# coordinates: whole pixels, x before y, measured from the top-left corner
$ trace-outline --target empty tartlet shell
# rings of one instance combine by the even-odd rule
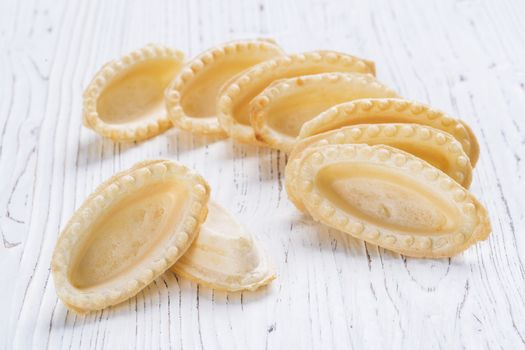
[[[298,209],[305,212],[305,208],[299,198],[297,177],[303,152],[310,147],[340,144],[361,144],[376,145],[383,144],[395,148],[399,148],[424,160],[443,171],[467,189],[472,181],[472,168],[468,157],[457,140],[449,134],[437,129],[416,124],[386,123],[388,124],[360,124],[336,129],[302,139],[297,143],[289,157],[285,170],[285,185],[289,198]],[[431,159],[446,163],[444,164],[432,164]]]
[[[139,163],[127,170],[117,173],[98,187],[84,202],[67,223],[57,241],[52,258],[51,271],[58,296],[69,309],[81,313],[102,309],[111,305],[115,305],[132,297],[165,271],[170,268],[189,247],[196,236],[201,223],[205,220],[210,189],[205,180],[199,175],[180,164],[167,160],[152,160]],[[148,248],[148,252],[132,261],[134,265],[126,267],[122,266],[113,275],[105,276],[106,280],[96,281],[93,286],[78,287],[78,283],[73,283],[75,274],[82,268],[80,265],[97,237],[97,232],[91,230],[104,228],[103,222],[114,220],[114,216],[107,217],[112,210],[117,210],[120,205],[136,205],[136,201],[126,202],[142,190],[150,189],[149,185],[162,186],[181,186],[187,195],[177,221],[166,229],[166,234],[156,239]],[[139,249],[140,247],[132,246],[127,249]],[[103,252],[97,251],[101,260]],[[111,237],[109,233],[104,238]]]
[[[261,62],[284,54],[282,50],[274,41],[267,39],[256,39],[252,40],[241,40],[229,42],[214,47],[202,53],[186,63],[177,76],[166,91],[166,105],[169,116],[174,125],[181,129],[201,134],[224,136],[228,136],[220,125],[216,115],[216,111],[205,116],[195,116],[189,111],[184,108],[185,101],[194,85],[211,84],[213,88],[211,92],[212,96],[202,96],[202,91],[198,91],[199,98],[207,105],[204,109],[210,105],[216,109],[216,99],[221,87],[244,70]],[[228,75],[224,76],[224,71],[216,72],[221,67],[229,67]],[[205,80],[207,74],[220,74],[219,77],[212,76]],[[205,92],[210,94],[210,90]]]
[[[171,269],[177,274],[212,289],[230,292],[234,292],[246,290],[252,291],[271,282],[275,277],[274,269],[267,254],[261,247],[259,242],[253,239],[244,227],[224,208],[215,202],[211,200],[208,206],[208,216],[205,222],[201,225],[198,236],[188,250]]]
[[[299,134],[299,138],[305,138],[320,133],[350,125],[376,123],[409,123],[429,126],[448,133],[458,140],[469,157],[472,166],[474,168],[479,157],[479,146],[475,135],[465,127],[465,123],[451,117],[442,111],[416,101],[393,98],[371,98],[350,101],[332,107],[304,124]]]
[[[332,106],[355,99],[391,97],[400,97],[396,92],[378,81],[371,74],[366,74],[342,72],[331,72],[303,76],[279,80],[272,83],[256,97],[251,102],[251,124],[255,132],[256,138],[270,147],[287,152],[291,151],[302,126],[307,120],[311,119]],[[287,108],[286,104],[292,106]]]
[[[491,228],[487,212],[474,196],[441,171],[409,153],[383,145],[346,144],[344,145],[330,145],[308,148],[303,155],[297,180],[301,186],[299,194],[304,205],[315,220],[373,244],[412,257],[440,258],[453,256],[463,251],[478,241],[486,239],[491,232]],[[337,202],[339,197],[334,197],[328,192],[334,189],[335,183],[327,187],[326,181],[337,181],[344,180],[336,170],[339,165],[344,172],[344,176],[356,177],[362,181],[371,181],[376,177],[380,181],[363,190],[367,199],[366,191],[381,192],[381,182],[397,184],[398,188],[413,194],[411,199],[390,190],[390,195],[398,195],[397,201],[391,209],[397,205],[401,209],[391,217],[387,215],[390,211],[385,208],[374,214],[364,214],[359,208],[370,204],[369,200],[350,203],[350,208]],[[431,210],[426,205],[426,214],[417,216],[412,216],[411,211],[425,212],[425,207],[411,201],[416,196],[423,197],[434,206],[436,210]],[[436,218],[427,220],[426,215],[435,215],[439,218],[446,215],[445,223],[436,224]],[[389,223],[390,218],[396,222],[402,220],[400,228]],[[329,170],[336,171],[336,177],[331,180]],[[382,205],[389,205],[384,202],[378,202]],[[349,199],[343,198],[344,204]]]
[[[164,90],[182,67],[184,56],[184,52],[159,45],[149,44],[122,57],[107,63],[98,71],[86,89],[83,95],[83,124],[103,136],[116,141],[138,141],[150,138],[163,132],[172,126],[164,106]],[[144,67],[149,61],[164,61],[169,63],[168,77],[164,78],[166,86],[157,90],[156,104],[159,110],[144,112],[145,116],[128,122],[109,122],[99,112],[100,97],[109,89],[113,87],[111,83],[117,83],[130,76],[134,71]],[[122,108],[120,101],[117,101],[118,108]],[[151,67],[159,68],[159,65],[151,65]],[[143,86],[137,83],[139,89]]]
[[[332,72],[350,72],[375,74],[375,67],[373,62],[345,54],[331,51],[314,51],[305,53],[293,54],[278,57],[261,63],[247,70],[224,86],[218,98],[217,107],[219,122],[228,135],[239,142],[260,145],[265,145],[256,139],[253,128],[251,127],[249,105],[250,101],[274,81],[285,78],[290,78],[305,75]]]

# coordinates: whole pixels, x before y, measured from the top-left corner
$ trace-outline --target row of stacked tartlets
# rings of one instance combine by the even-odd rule
[[[403,99],[394,91],[375,79],[375,67],[371,61],[332,51],[287,54],[272,40],[243,40],[216,46],[185,63],[182,52],[164,47],[149,45],[103,66],[87,88],[84,97],[84,124],[100,134],[116,141],[139,141],[158,135],[173,126],[193,133],[229,137],[239,142],[276,148],[289,154],[285,172],[287,193],[296,207],[316,220],[360,239],[409,256],[424,257],[449,257],[486,238],[491,230],[486,210],[467,189],[472,181],[472,170],[479,158],[479,147],[473,132],[466,124],[424,104]],[[59,238],[53,259],[53,273],[59,296],[72,309],[83,311],[99,309],[128,299],[170,267],[177,273],[214,288],[231,291],[257,288],[273,280],[274,274],[263,251],[230,214],[216,204],[208,204],[209,188],[203,178],[181,165],[170,161],[152,160],[115,175],[99,187],[74,215]]]

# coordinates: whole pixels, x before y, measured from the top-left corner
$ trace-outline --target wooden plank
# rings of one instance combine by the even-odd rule
[[[154,0],[146,2],[108,1],[75,2],[42,0],[0,1],[0,267],[0,348],[98,348],[257,348],[525,348],[525,236],[525,180],[525,25],[519,16],[525,12],[525,3],[519,0],[499,1],[329,1],[325,0],[248,2],[237,0],[219,2]],[[143,143],[115,144],[80,126],[81,92],[101,64],[151,41],[184,49],[190,57],[216,44],[233,38],[272,36],[290,52],[322,48],[340,50],[376,60],[379,79],[409,98],[427,102],[469,122],[479,138],[482,154],[474,175],[472,190],[489,209],[494,232],[489,240],[448,261],[409,259],[361,242],[313,222],[293,209],[282,186],[286,156],[275,151],[197,136],[175,130]],[[140,160],[157,157],[176,159],[204,174],[212,186],[213,196],[245,222],[272,255],[280,277],[270,287],[254,293],[224,293],[213,291],[167,273],[126,303],[84,317],[69,313],[57,299],[48,267],[58,232],[81,202],[102,180]]]

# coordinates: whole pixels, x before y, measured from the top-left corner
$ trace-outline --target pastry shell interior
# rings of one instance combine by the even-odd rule
[[[223,85],[243,71],[261,62],[284,54],[281,48],[271,40],[257,39],[255,40],[241,40],[227,43],[212,48],[208,50],[186,63],[180,72],[166,91],[166,104],[169,116],[173,123],[179,128],[197,133],[226,136],[225,132],[220,125],[217,118],[216,103],[218,94]]]
[[[133,296],[175,263],[191,244],[197,234],[199,226],[206,218],[209,187],[201,177],[180,164],[165,160],[156,160],[139,163],[126,171],[118,173],[98,187],[86,200],[71,218],[59,237],[52,258],[52,273],[58,295],[67,307],[78,312],[97,310],[119,303]]]
[[[206,220],[201,226],[197,237],[189,249],[177,262],[171,269],[177,274],[214,289],[232,292],[246,290],[254,290],[269,283],[275,278],[275,274],[266,254],[260,245],[240,223],[223,207],[211,200],[208,206],[208,215]]]
[[[164,91],[182,67],[184,54],[180,51],[157,45],[150,45],[132,52],[119,59],[107,63],[99,70],[85,91],[83,105],[83,119],[85,125],[101,135],[117,141],[135,141],[142,140],[155,136],[171,127],[171,122],[168,118],[164,101]]]

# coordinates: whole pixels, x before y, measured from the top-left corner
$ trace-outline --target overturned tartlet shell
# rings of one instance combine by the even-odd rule
[[[458,140],[469,157],[472,167],[475,167],[479,154],[479,146],[474,134],[467,130],[465,123],[451,117],[442,111],[421,103],[404,99],[388,98],[372,98],[351,101],[334,106],[304,124],[300,131],[299,138],[305,138],[320,133],[350,125],[376,123],[411,123],[429,126],[448,133]]]
[[[255,39],[253,40],[241,40],[229,42],[209,49],[188,62],[184,66],[166,91],[166,104],[169,116],[174,125],[181,129],[202,134],[221,136],[228,136],[220,125],[216,115],[216,110],[212,113],[205,116],[193,116],[191,112],[184,109],[184,101],[195,87],[195,85],[212,84],[212,96],[207,99],[203,96],[198,96],[205,101],[201,101],[216,108],[217,95],[222,86],[243,71],[261,62],[283,54],[282,50],[273,40],[263,39]],[[216,76],[205,79],[207,74],[218,74],[217,70],[223,67],[229,67],[229,76],[223,76],[224,72],[219,77],[219,83]],[[202,90],[197,93],[202,95]]]
[[[218,97],[217,108],[219,121],[224,130],[234,139],[240,142],[258,145],[264,145],[256,140],[254,131],[250,124],[249,102],[275,80],[313,74],[331,72],[350,72],[375,74],[375,68],[373,62],[358,58],[353,56],[331,51],[314,51],[305,53],[282,56],[261,63],[249,69],[225,86]]]
[[[297,143],[289,157],[285,170],[285,184],[289,199],[300,211],[306,211],[298,195],[298,185],[297,178],[303,153],[309,148],[326,145],[347,144],[359,144],[378,145],[382,144],[396,148],[401,148],[406,152],[419,157],[447,174],[454,180],[467,189],[472,181],[472,168],[468,157],[463,150],[460,143],[448,133],[429,127],[416,124],[404,124],[388,123],[386,124],[362,124],[336,129],[302,139]],[[445,163],[443,164],[432,164],[431,159]]]
[[[396,92],[378,81],[371,74],[366,74],[342,72],[330,72],[303,76],[275,81],[251,101],[251,124],[255,132],[256,138],[271,147],[287,152],[291,151],[302,126],[306,122],[332,106],[355,99],[369,98],[400,97]]]
[[[478,241],[486,239],[490,233],[491,229],[487,212],[475,197],[442,172],[416,157],[400,150],[383,145],[344,144],[346,145],[330,145],[308,148],[303,155],[298,178],[300,185],[300,197],[305,206],[314,219],[351,235],[355,237],[407,256],[434,258],[451,257],[463,251]],[[341,199],[343,204],[330,192],[337,186],[335,182],[327,186],[325,181],[339,181],[353,178],[368,183],[363,193],[347,192],[350,197]],[[384,183],[406,192],[402,194],[391,188],[387,196],[398,196],[382,202],[381,197],[375,199],[373,193],[383,193]],[[412,202],[417,197],[420,202]],[[435,206],[433,211],[428,205]],[[400,223],[394,225],[389,221]],[[338,173],[342,168],[343,174]]]
[[[253,239],[243,226],[224,208],[211,200],[208,206],[208,216],[205,222],[201,225],[198,236],[188,250],[171,269],[177,274],[212,289],[231,292],[247,290],[253,291],[271,282],[275,277],[275,273],[267,255],[257,241]]]
[[[150,44],[142,48],[134,51],[116,60],[106,63],[96,74],[86,89],[83,96],[83,125],[92,129],[99,134],[117,141],[138,141],[150,138],[163,132],[172,126],[164,107],[163,99],[164,91],[159,91],[158,101],[162,106],[162,110],[154,112],[141,120],[132,120],[128,123],[114,123],[106,121],[98,112],[99,100],[104,92],[120,79],[127,78],[129,73],[150,61],[165,61],[173,65],[173,74],[167,82],[166,87],[183,65],[184,52],[159,45]]]
[[[206,219],[209,187],[203,178],[182,165],[168,160],[153,160],[139,163],[129,169],[116,174],[98,187],[84,202],[71,218],[58,238],[52,258],[51,269],[57,293],[59,297],[69,309],[81,313],[101,309],[121,302],[135,295],[148,284],[174,264],[189,247],[196,236],[200,225]],[[105,221],[111,223],[113,216],[107,217],[112,210],[117,210],[120,205],[133,205],[136,201],[130,203],[126,201],[138,194],[148,186],[166,186],[171,185],[183,188],[186,194],[181,215],[173,226],[166,228],[169,232],[151,243],[149,251],[138,257],[139,260],[130,260],[133,266],[120,266],[115,275],[104,276],[105,280],[94,282],[93,286],[78,287],[73,281],[74,277],[99,232],[93,229],[103,230]],[[139,247],[132,246],[127,248],[139,249]],[[129,251],[128,257],[134,252]],[[128,253],[123,247],[123,252]],[[103,252],[97,251],[102,256]],[[164,212],[160,215],[168,215]]]

